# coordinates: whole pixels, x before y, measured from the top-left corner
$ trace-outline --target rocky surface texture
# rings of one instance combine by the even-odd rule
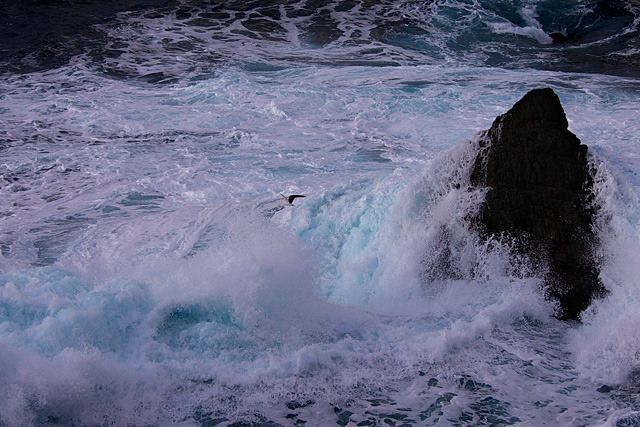
[[[595,254],[597,240],[592,229],[593,210],[590,206],[592,187],[586,156],[587,148],[568,128],[568,123],[559,99],[551,88],[531,90],[505,114],[498,117],[486,134],[486,144],[477,158],[472,173],[472,183],[476,186],[485,186],[489,188],[486,199],[478,219],[480,229],[485,236],[506,235],[517,239],[517,250],[548,265],[545,283],[546,296],[558,303],[557,316],[562,319],[579,319],[582,311],[587,308],[593,299],[605,295],[606,291],[599,278],[599,267]]]

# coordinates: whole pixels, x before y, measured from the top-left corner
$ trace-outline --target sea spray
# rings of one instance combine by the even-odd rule
[[[595,196],[593,202],[599,206],[600,211],[595,226],[599,232],[602,242],[601,257],[603,268],[601,278],[611,290],[611,295],[591,307],[586,314],[583,326],[570,331],[570,342],[581,374],[593,380],[608,384],[632,386],[637,382],[636,377],[640,363],[640,343],[637,338],[638,319],[635,307],[638,300],[639,272],[636,260],[640,252],[640,247],[637,240],[637,224],[638,199],[627,183],[621,180],[618,172],[604,161],[600,156],[594,156],[591,160],[594,165],[594,186]]]

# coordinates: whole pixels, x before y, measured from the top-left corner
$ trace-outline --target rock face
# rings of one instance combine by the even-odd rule
[[[547,297],[558,302],[558,317],[562,319],[579,319],[582,311],[587,308],[593,299],[605,295],[606,291],[599,279],[599,269],[595,255],[597,240],[592,229],[593,212],[589,203],[592,192],[592,183],[586,158],[587,148],[568,128],[566,117],[558,97],[551,88],[531,90],[505,114],[497,117],[492,126],[486,133],[486,145],[477,158],[472,173],[472,185],[489,187],[478,221],[484,235],[506,235],[514,237],[518,243],[516,249],[548,264],[545,286]]]

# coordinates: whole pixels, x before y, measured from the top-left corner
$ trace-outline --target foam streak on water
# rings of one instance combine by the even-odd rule
[[[637,78],[599,74],[619,54],[620,37],[633,37],[637,26],[631,6],[609,9],[598,3],[562,6],[570,18],[554,20],[547,2],[526,1],[510,9],[495,2],[442,1],[423,4],[419,2],[290,2],[206,7],[193,3],[135,8],[90,28],[106,36],[100,46],[90,43],[59,66],[65,52],[53,51],[55,66],[39,66],[37,50],[0,79],[0,425],[449,425],[638,425],[637,373],[640,366],[638,267],[640,88]],[[583,325],[558,322],[540,287],[544,271],[526,259],[511,256],[508,240],[480,241],[468,221],[483,200],[484,192],[466,190],[481,132],[530,89],[549,86],[559,94],[573,132],[592,149],[603,281],[612,293],[585,313]],[[568,64],[586,54],[585,45],[610,52],[587,73],[574,72]],[[574,28],[574,45],[550,45],[549,32]],[[307,195],[284,208],[279,193]],[[625,29],[616,33],[604,28],[594,16]]]

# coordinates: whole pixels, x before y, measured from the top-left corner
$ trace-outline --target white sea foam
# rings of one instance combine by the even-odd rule
[[[640,343],[636,332],[640,319],[637,314],[639,275],[637,259],[640,253],[637,237],[638,229],[638,195],[612,170],[612,166],[596,157],[594,161],[597,172],[594,180],[597,196],[594,202],[600,209],[596,224],[602,237],[601,257],[603,264],[601,278],[611,293],[608,297],[592,305],[584,316],[584,325],[570,332],[571,346],[576,358],[577,365],[583,375],[606,384],[625,385],[634,381],[640,366]]]
[[[116,424],[211,423],[217,418],[260,423],[262,417],[286,424],[297,418],[315,425],[349,419],[354,423],[407,417],[417,422],[591,424],[628,416],[636,403],[625,403],[625,395],[597,392],[601,385],[625,384],[637,367],[637,197],[637,83],[626,79],[541,72],[424,66],[392,68],[312,66],[261,72],[226,66],[205,80],[154,85],[97,74],[79,60],[64,69],[1,80],[0,112],[8,127],[1,168],[2,249],[0,287],[0,418],[6,424]],[[569,326],[555,320],[539,289],[540,273],[510,257],[508,243],[478,240],[464,219],[482,200],[483,193],[467,190],[468,176],[477,147],[476,132],[486,128],[530,88],[551,85],[562,97],[573,131],[595,151],[603,176],[595,181],[604,219],[613,216],[612,233],[604,227],[603,280],[613,293],[593,307],[584,324]],[[283,208],[277,194],[291,190],[308,195],[293,208]],[[448,250],[453,263],[440,264]],[[457,274],[441,274],[443,265]]]
[[[521,27],[517,26],[507,23],[495,23],[491,25],[493,29],[496,33],[503,34],[509,33],[512,34],[526,36],[534,39],[538,42],[542,44],[551,44],[553,41],[551,37],[547,34],[541,28],[534,26],[529,26]]]
[[[553,42],[552,38],[543,30],[541,25],[537,18],[538,18],[535,6],[530,4],[523,7],[521,13],[522,16],[527,25],[523,26],[516,26],[506,22],[498,23],[494,23],[490,26],[498,33],[509,33],[527,36],[533,38],[541,44],[552,44]]]

